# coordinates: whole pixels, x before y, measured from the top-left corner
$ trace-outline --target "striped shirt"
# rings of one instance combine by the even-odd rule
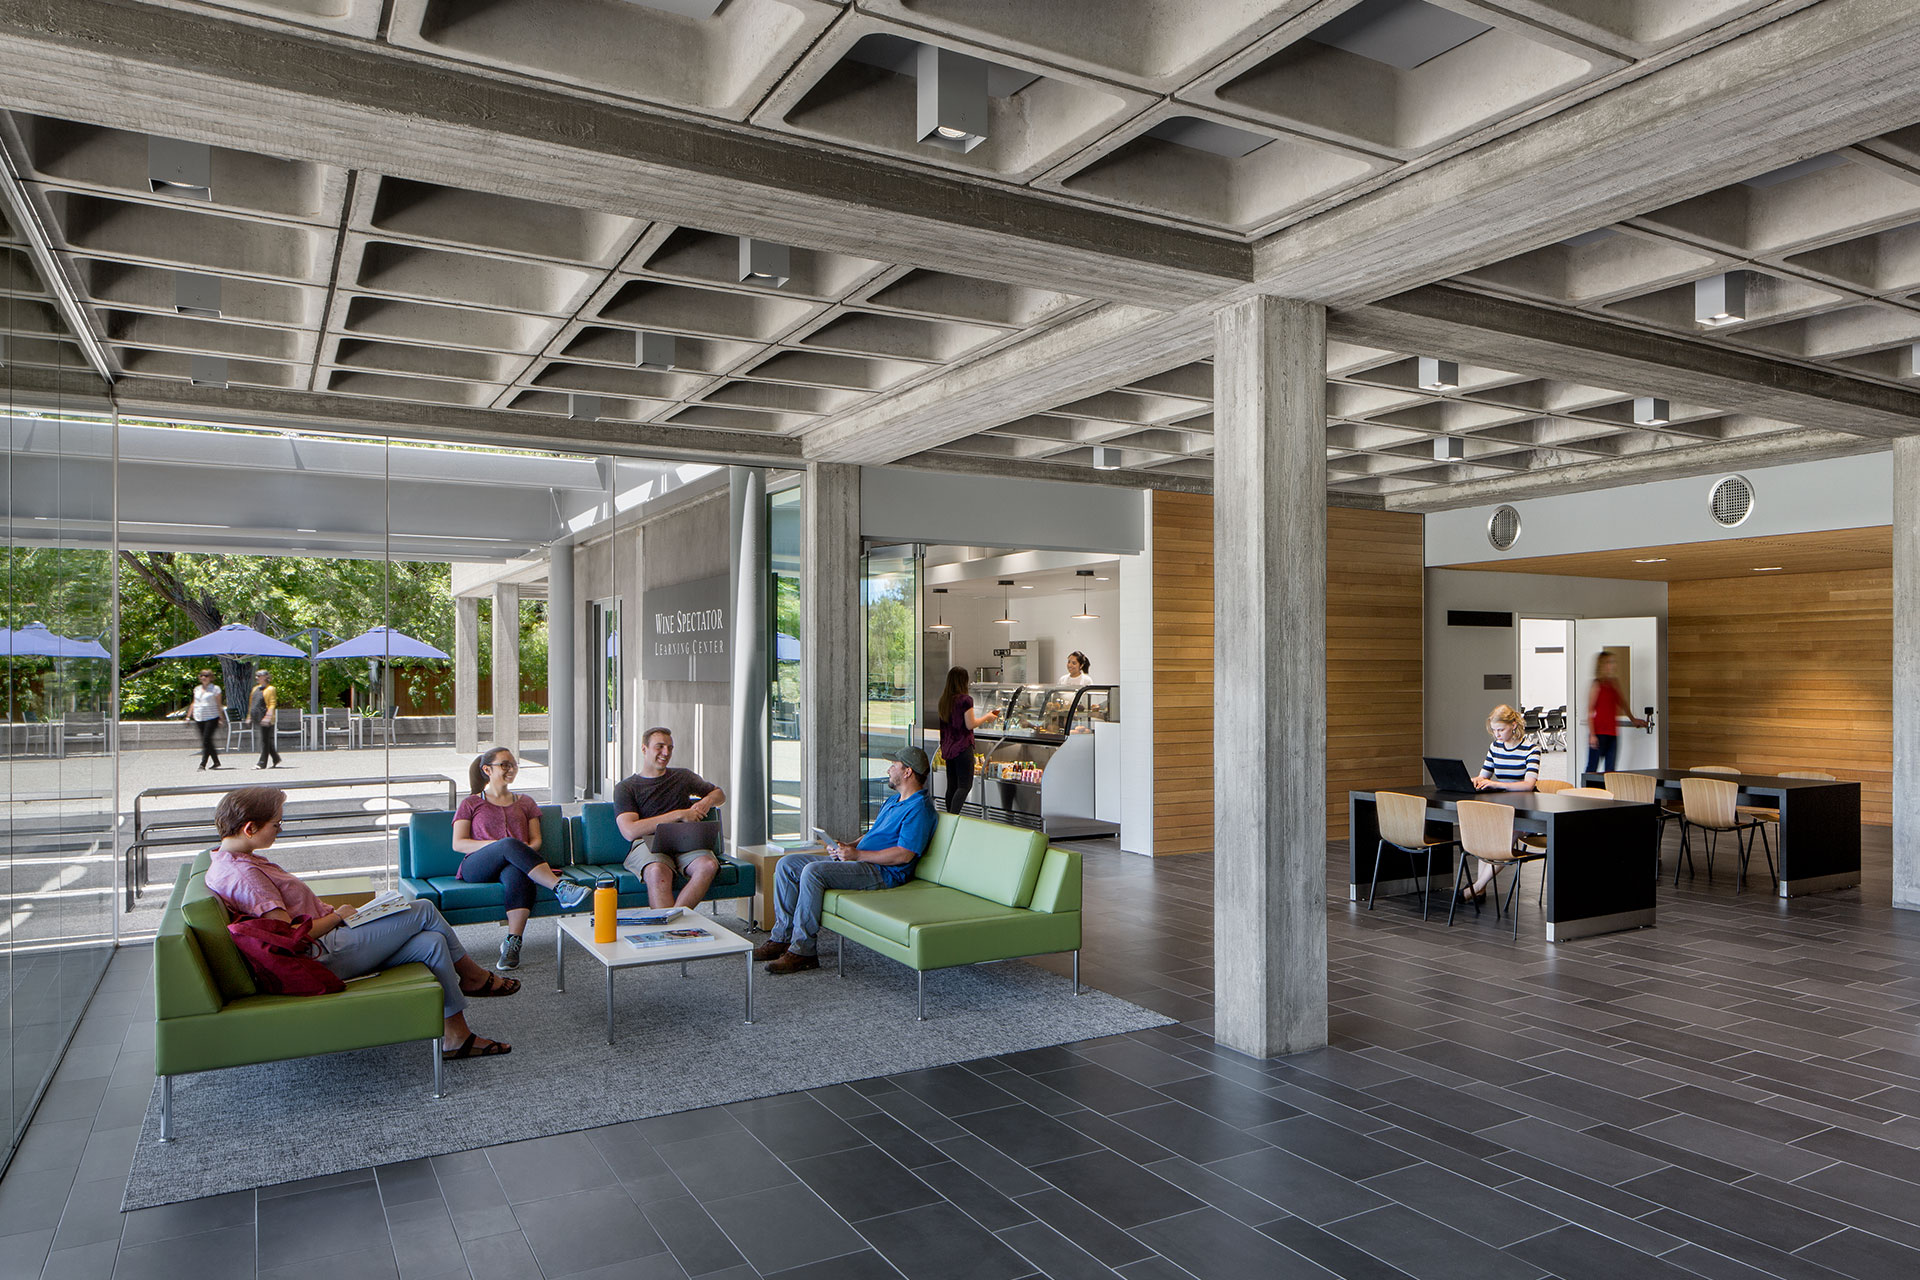
[[[1510,747],[1496,739],[1490,746],[1481,769],[1481,776],[1505,782],[1518,782],[1538,775],[1540,750],[1537,743],[1525,741]]]

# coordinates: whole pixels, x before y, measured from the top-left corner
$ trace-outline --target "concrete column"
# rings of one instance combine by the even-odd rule
[[[728,814],[734,844],[762,844],[767,840],[769,712],[770,579],[765,476],[759,468],[731,467],[729,521],[732,614],[730,619],[731,685],[731,761]]]
[[[454,662],[455,692],[454,702],[455,750],[462,755],[477,755],[481,748],[479,740],[478,675],[479,650],[478,597],[456,597],[454,604],[455,637]]]
[[[862,614],[860,599],[860,471],[855,465],[825,463],[808,466],[802,505],[801,707],[803,798],[808,821],[843,839],[853,839],[861,826],[861,720],[864,701]]]
[[[1900,437],[1893,441],[1893,574],[1892,879],[1892,906],[1920,910],[1920,437]]]
[[[576,617],[574,569],[574,549],[571,543],[560,543],[549,549],[548,600],[547,620],[550,794],[552,804],[571,803],[579,794],[576,760],[575,677],[574,672]]]
[[[1261,296],[1225,308],[1217,316],[1215,366],[1215,1035],[1221,1044],[1264,1059],[1327,1044],[1325,598],[1325,312],[1321,306]]]
[[[493,586],[491,674],[492,688],[492,732],[487,745],[505,747],[518,754],[521,746],[519,709],[520,645],[519,588],[517,584],[504,583]]]

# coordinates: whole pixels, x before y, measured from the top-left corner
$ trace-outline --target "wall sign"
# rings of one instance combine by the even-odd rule
[[[641,676],[645,680],[725,683],[730,682],[728,577],[723,575],[709,579],[647,590],[643,595],[644,616]]]

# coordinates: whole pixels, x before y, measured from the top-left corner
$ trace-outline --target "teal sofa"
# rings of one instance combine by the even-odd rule
[[[404,964],[350,983],[339,993],[304,996],[274,995],[260,991],[227,928],[231,915],[203,883],[209,855],[205,854],[180,870],[154,940],[155,1026],[155,1074],[161,1079],[161,1141],[173,1139],[172,1078],[177,1075],[417,1040],[433,1042],[433,1097],[444,1096],[441,1053],[443,989],[424,964]],[[330,888],[324,881],[309,884],[325,898]]]
[[[446,811],[416,812],[398,834],[398,858],[402,889],[414,896],[434,903],[451,924],[501,921],[505,914],[504,888],[499,882],[471,883],[456,878],[462,856],[452,849],[453,813]],[[622,866],[630,844],[619,834],[611,802],[588,802],[579,816],[566,817],[556,805],[540,806],[543,857],[566,879],[589,883],[611,878],[618,884],[620,908],[645,907],[649,901],[645,886]],[[752,896],[756,869],[718,854],[722,865],[705,900]],[[559,903],[550,890],[536,887],[535,917],[562,914]],[[675,890],[684,886],[684,877],[675,876]]]
[[[1081,945],[1081,855],[1050,846],[1042,832],[942,813],[925,854],[915,863],[913,880],[892,890],[831,890],[824,897],[823,925],[847,941],[854,941],[914,969],[917,981],[917,1018],[925,1020],[925,975],[928,970],[1058,952],[1073,952],[1073,993],[1079,995],[1079,952]]]

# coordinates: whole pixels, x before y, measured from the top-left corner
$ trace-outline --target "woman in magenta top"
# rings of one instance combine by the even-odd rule
[[[501,882],[505,893],[507,936],[503,939],[497,968],[508,971],[519,965],[525,927],[536,898],[536,886],[552,890],[564,910],[573,911],[584,905],[591,896],[591,886],[567,881],[539,854],[542,839],[539,806],[531,797],[514,794],[510,788],[518,769],[512,751],[498,746],[480,754],[469,768],[470,795],[456,809],[451,847],[465,856],[455,876],[470,883]]]
[[[975,713],[967,668],[956,666],[951,668],[938,705],[940,721],[940,751],[945,763],[947,782],[944,804],[948,814],[959,814],[970,796],[975,763],[974,729],[999,718],[999,711]]]

